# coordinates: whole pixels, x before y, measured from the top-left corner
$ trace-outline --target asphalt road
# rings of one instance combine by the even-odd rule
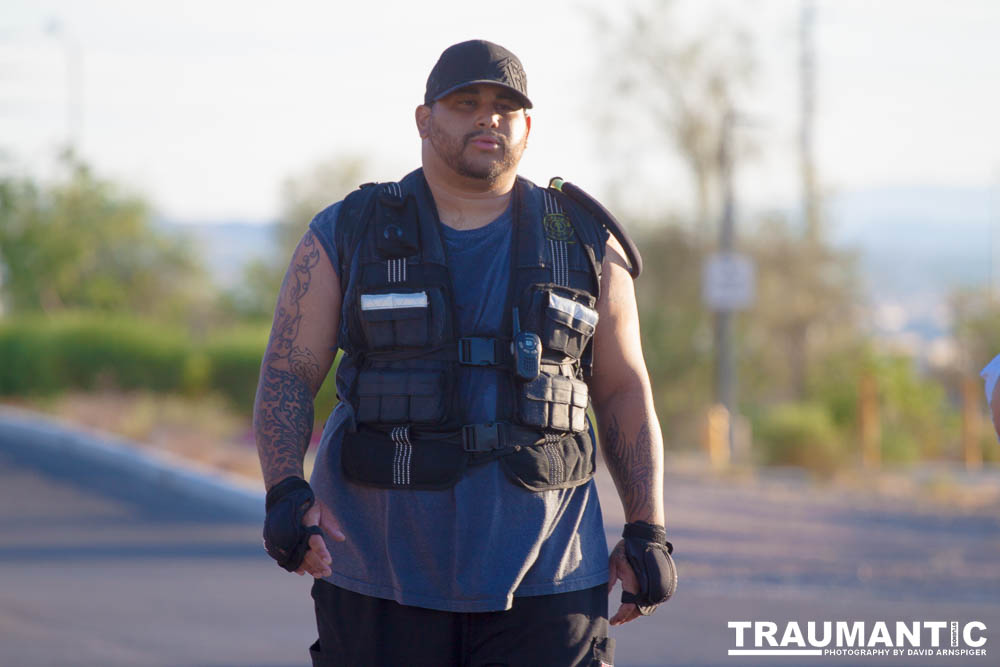
[[[26,426],[21,419],[0,412],[0,667],[55,665],[103,666],[190,665],[251,667],[309,665],[307,647],[315,638],[308,579],[280,572],[263,553],[260,540],[261,497],[126,457],[125,463],[115,450],[91,450],[85,439],[51,426]],[[666,485],[669,528],[681,577],[678,594],[655,615],[615,629],[618,667],[645,665],[839,664],[1000,665],[1000,633],[1000,595],[1000,518],[995,511],[965,512],[866,499],[797,482],[758,484],[722,482],[705,475],[670,473]],[[737,645],[728,621],[797,621],[805,632],[807,621],[887,621],[981,621],[988,627],[985,657],[902,656],[898,658],[772,657],[753,659],[726,655]],[[611,482],[600,476],[609,543],[614,543],[622,521]]]

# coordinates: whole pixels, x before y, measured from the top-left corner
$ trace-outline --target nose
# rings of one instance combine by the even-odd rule
[[[477,126],[484,128],[498,128],[500,123],[501,114],[494,112],[484,112],[477,118]]]

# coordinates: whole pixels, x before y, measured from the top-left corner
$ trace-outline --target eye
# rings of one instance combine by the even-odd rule
[[[496,102],[496,108],[498,112],[507,115],[513,114],[524,108],[521,104],[514,100],[506,99],[501,99]]]

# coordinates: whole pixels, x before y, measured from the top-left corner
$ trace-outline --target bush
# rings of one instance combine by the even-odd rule
[[[237,411],[251,415],[261,361],[269,335],[266,326],[237,328],[212,334],[206,341],[198,342],[182,329],[147,321],[118,317],[111,319],[90,314],[75,314],[51,318],[35,318],[0,321],[0,395],[34,396],[51,394],[64,390],[88,390],[111,388],[126,390],[145,389],[156,392],[195,395],[214,393],[224,396]],[[316,397],[317,419],[323,419],[336,403],[334,378],[332,373]]]
[[[181,334],[132,320],[89,317],[75,315],[49,320],[37,318],[2,323],[0,331],[0,394],[12,395],[49,394],[67,388],[91,389],[101,386],[112,386],[124,389],[146,388],[156,391],[171,391],[179,388],[190,346]]]
[[[828,476],[846,463],[847,456],[828,411],[818,405],[806,403],[782,403],[765,410],[754,428],[756,444],[760,453],[761,462],[768,465],[787,465],[798,466],[820,475]]]
[[[262,359],[267,342],[268,333],[266,329],[255,330],[243,329],[213,335],[203,348],[209,370],[209,386],[227,397],[241,412],[251,413]]]

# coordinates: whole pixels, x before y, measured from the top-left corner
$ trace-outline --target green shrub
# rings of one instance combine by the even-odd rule
[[[156,392],[195,395],[214,393],[224,396],[236,410],[246,415],[251,415],[262,356],[266,347],[268,332],[266,326],[244,327],[215,332],[206,340],[197,343],[184,329],[142,320],[80,313],[51,318],[0,320],[0,395],[39,396],[66,390],[120,389],[125,390],[144,389]],[[332,372],[316,397],[316,418],[322,421],[336,403],[334,377]]]
[[[267,343],[267,331],[253,331],[240,330],[231,332],[214,334],[204,347],[204,351],[210,370],[209,386],[227,397],[236,409],[247,414],[251,413],[263,354]]]
[[[100,386],[109,386],[124,389],[146,388],[156,391],[176,391],[181,385],[184,363],[190,352],[190,344],[182,333],[136,320],[75,315],[49,319],[35,318],[3,322],[0,326],[0,394],[45,395],[69,388],[90,389]]]
[[[56,375],[60,387],[88,389],[107,387],[128,390],[141,388],[159,392],[173,392],[182,390],[185,364],[191,353],[191,342],[182,332],[140,321],[118,318],[109,320],[74,319],[57,323],[50,332],[48,353],[56,362]]]
[[[57,391],[60,387],[55,371],[56,365],[55,360],[47,354],[52,347],[49,333],[41,330],[31,322],[5,322],[0,328],[0,395],[49,394]]]
[[[785,465],[798,466],[820,475],[829,475],[847,462],[843,446],[828,411],[818,405],[806,403],[781,403],[765,409],[754,428],[756,446],[761,462],[767,465]]]

